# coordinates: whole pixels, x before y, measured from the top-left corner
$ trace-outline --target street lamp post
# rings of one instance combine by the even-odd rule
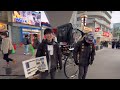
[[[81,17],[81,30],[83,31],[84,30],[84,26],[86,26],[87,16],[88,18],[88,16],[84,14],[84,15],[79,16]]]

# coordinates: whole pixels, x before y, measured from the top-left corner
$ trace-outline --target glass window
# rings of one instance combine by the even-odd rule
[[[81,18],[79,17],[77,17],[77,21],[80,21]]]

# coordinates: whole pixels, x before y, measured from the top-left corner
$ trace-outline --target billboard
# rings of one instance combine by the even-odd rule
[[[12,16],[12,22],[20,23],[29,25],[38,26],[38,27],[41,26],[41,12],[31,11],[13,11]]]

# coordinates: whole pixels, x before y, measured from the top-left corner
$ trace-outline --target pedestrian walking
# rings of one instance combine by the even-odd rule
[[[34,55],[35,57],[37,50],[37,49],[40,43],[38,39],[38,38],[37,34],[34,34],[33,45],[34,50],[35,50]]]
[[[28,35],[25,35],[24,40],[23,38],[24,50],[24,55],[28,55],[29,53],[29,46],[31,43]]]
[[[9,66],[9,62],[12,61],[15,65],[16,61],[16,60],[9,58],[9,56],[11,53],[11,52],[14,48],[11,41],[6,32],[3,32],[1,35],[2,39],[1,48],[1,50],[3,54],[3,59],[6,60],[7,64],[7,66]]]
[[[112,49],[114,49],[116,44],[115,40],[113,40],[112,43]]]
[[[51,79],[55,79],[55,74],[57,69],[59,68],[61,71],[62,67],[61,53],[58,43],[53,40],[53,33],[51,29],[47,28],[46,30],[45,28],[44,34],[46,38],[44,38],[46,39],[42,41],[42,44],[41,42],[37,50],[36,57],[46,56],[49,69],[50,70],[48,70],[44,72],[40,72],[40,76],[42,76],[39,78],[43,79],[47,79],[48,75],[50,74]]]
[[[0,50],[1,50],[2,38],[0,35]]]
[[[82,40],[77,42],[74,49],[73,55],[75,63],[75,64],[79,66],[79,73],[78,78],[81,79],[85,79],[86,77],[86,76],[88,69],[89,65],[92,65],[94,59],[95,51],[94,42],[93,44],[94,37],[92,33],[90,32],[86,34],[85,35]],[[79,55],[79,59],[78,57]]]

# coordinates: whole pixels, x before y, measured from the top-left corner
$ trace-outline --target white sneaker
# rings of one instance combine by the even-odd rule
[[[23,54],[26,55],[26,53]]]
[[[25,54],[27,55],[31,54],[29,53]]]

